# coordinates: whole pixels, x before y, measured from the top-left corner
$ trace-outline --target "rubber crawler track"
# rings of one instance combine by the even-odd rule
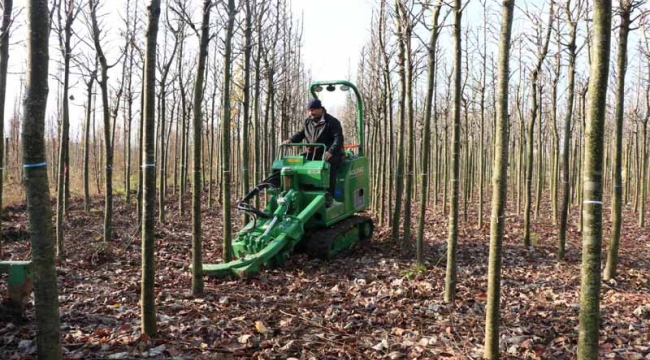
[[[335,224],[328,228],[315,230],[309,232],[304,240],[299,246],[304,252],[313,257],[323,259],[328,259],[330,254],[330,250],[339,237],[343,235],[364,223],[370,223],[374,231],[374,227],[371,218],[363,216],[354,215]],[[359,239],[361,243],[369,240],[372,236],[372,229],[370,236]]]

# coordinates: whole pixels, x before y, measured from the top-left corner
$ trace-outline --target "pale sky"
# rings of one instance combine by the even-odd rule
[[[377,0],[290,0],[295,19],[304,19],[303,36],[303,57],[307,70],[314,80],[323,80],[342,79],[355,81],[356,69],[362,47],[369,41],[372,9],[377,6]],[[21,11],[20,16],[14,25],[11,41],[8,86],[6,101],[5,118],[7,124],[14,111],[25,63],[25,52],[24,48],[26,23],[26,0],[14,0],[14,13]],[[81,130],[79,126],[83,112],[84,93],[83,84],[79,84],[70,92],[76,97],[71,109],[71,136],[75,137]],[[118,33],[122,23],[117,14],[124,6],[125,0],[106,0],[102,13],[110,13],[115,20],[105,22],[116,25],[106,31]],[[50,94],[48,102],[48,116],[52,116],[55,107],[57,86],[56,81],[50,79]],[[343,96],[339,94],[326,94],[320,97],[331,105],[342,103]],[[50,59],[59,59],[57,39],[53,36],[50,40]],[[81,15],[73,26],[83,32],[87,31]],[[57,65],[50,62],[50,72],[55,71]],[[112,50],[116,51],[117,43]],[[9,128],[5,126],[5,133]]]
[[[356,73],[356,68],[362,47],[369,41],[372,10],[375,6],[376,0],[293,0],[292,6],[298,19],[304,18],[304,60],[307,68],[311,70],[314,79],[348,79],[348,69],[352,69],[352,74]]]
[[[343,79],[355,82],[358,63],[362,48],[369,43],[372,11],[378,8],[380,0],[290,0],[295,18],[303,23],[303,60],[313,80],[336,80]],[[11,41],[8,86],[5,117],[7,123],[13,113],[25,64],[24,44],[25,40],[25,6],[26,0],[14,0],[14,14],[22,8],[20,16],[14,25]],[[110,39],[118,37],[123,24],[119,16],[123,11],[125,0],[104,0],[104,9],[99,13],[110,13],[103,21],[110,25],[107,29]],[[70,91],[75,98],[71,110],[71,135],[74,139],[81,130],[79,125],[83,112],[84,93],[83,84],[78,84]],[[479,2],[474,0],[466,10],[464,22],[472,23],[472,27],[483,25],[475,23],[483,17]],[[344,103],[344,96],[341,92],[331,93],[324,92],[321,96],[328,110],[332,110]],[[48,115],[51,119],[54,113],[57,88],[57,82],[50,79],[50,97],[48,103]],[[440,43],[446,56],[450,54],[449,28],[445,28],[440,39]],[[498,4],[495,0],[488,0],[492,8],[488,21],[494,25],[499,24],[494,20],[499,19]],[[113,40],[105,46],[109,57],[118,51],[121,41]],[[59,59],[56,37],[50,39],[50,59]],[[86,32],[84,21],[81,16],[75,23],[75,28],[82,32]],[[544,4],[544,0],[529,0],[527,4],[533,6]],[[112,77],[119,76],[119,69],[112,69],[108,75]],[[192,37],[187,40],[190,47],[195,46],[195,39]],[[53,62],[50,65],[50,72],[56,71],[57,64]],[[519,7],[516,16],[521,21],[523,17]],[[420,28],[424,33],[423,38],[428,39],[427,31]],[[419,40],[414,40],[414,46],[420,44]],[[142,4],[149,1],[135,0]],[[162,37],[162,31],[159,35],[159,42]],[[526,6],[524,2],[519,6]]]
[[[313,80],[346,80],[355,82],[357,66],[363,46],[369,42],[372,10],[378,7],[377,0],[292,0],[292,6],[296,17],[304,22],[303,35],[304,42],[303,57],[306,68],[311,74]],[[319,95],[328,111],[335,112],[345,103],[345,94],[340,92],[330,93],[324,92]]]

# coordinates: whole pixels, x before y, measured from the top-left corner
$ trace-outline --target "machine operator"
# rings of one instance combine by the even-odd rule
[[[308,147],[307,151],[304,155],[307,160],[324,160],[330,163],[330,173],[329,194],[333,196],[336,182],[336,173],[343,159],[343,148],[344,140],[343,133],[340,121],[326,112],[326,110],[319,99],[312,99],[309,103],[308,107],[309,115],[304,121],[303,128],[295,134],[289,139],[285,140],[285,144],[302,142],[305,138],[308,143],[321,143],[325,145],[326,151],[324,152],[322,147]]]

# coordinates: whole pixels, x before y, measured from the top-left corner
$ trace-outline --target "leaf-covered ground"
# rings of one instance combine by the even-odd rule
[[[179,217],[175,202],[169,202],[168,224],[157,227],[156,256],[157,261],[156,284],[159,335],[153,340],[139,334],[140,242],[134,206],[126,206],[122,199],[116,203],[114,221],[117,237],[107,244],[101,242],[103,213],[100,199],[96,199],[91,213],[85,213],[79,200],[73,202],[66,224],[67,260],[58,265],[61,323],[65,359],[126,359],[135,358],[218,359],[243,358],[268,359],[331,359],[348,358],[371,359],[480,359],[483,347],[489,231],[489,208],[486,204],[484,228],[477,229],[475,206],[469,206],[468,221],[460,221],[458,256],[459,264],[457,301],[451,306],[443,301],[446,256],[446,217],[432,206],[426,228],[426,271],[415,272],[412,255],[404,255],[389,240],[389,230],[378,226],[373,241],[330,263],[295,254],[284,268],[264,271],[251,279],[206,279],[205,294],[198,298],[191,295],[189,266],[191,255],[190,211]],[[580,240],[576,220],[571,221],[566,262],[555,261],[556,226],[549,220],[547,209],[533,223],[533,249],[522,247],[522,218],[509,211],[506,240],[503,248],[501,349],[503,359],[574,359],[578,335]],[[619,278],[602,285],[601,357],[607,359],[650,359],[650,231],[639,229],[631,209],[625,209]],[[0,359],[35,359],[34,307],[29,303],[22,323],[3,314],[0,320]],[[3,220],[6,259],[30,258],[24,206],[6,208]],[[222,230],[219,207],[204,210],[205,262],[219,262]],[[6,294],[6,275],[2,276],[0,292]]]

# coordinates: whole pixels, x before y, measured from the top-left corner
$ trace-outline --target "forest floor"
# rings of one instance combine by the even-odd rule
[[[83,212],[81,199],[74,199],[65,225],[67,259],[58,265],[60,314],[65,359],[120,359],[143,358],[211,359],[251,358],[260,359],[331,359],[348,358],[371,359],[479,359],[483,351],[489,234],[489,202],[485,206],[483,228],[476,228],[476,205],[468,208],[468,221],[460,220],[457,299],[452,306],[443,302],[446,255],[446,217],[430,206],[426,228],[426,271],[416,272],[412,253],[405,257],[391,241],[389,229],[378,227],[372,242],[328,263],[295,253],[283,269],[266,270],[248,279],[206,279],[204,296],[194,298],[190,291],[191,227],[189,201],[185,215],[178,216],[176,196],[169,196],[168,222],[156,228],[156,280],[158,335],[154,340],[140,334],[140,242],[134,206],[127,206],[122,198],[116,199],[114,219],[116,238],[108,243],[101,242],[103,213],[101,199],[95,198],[91,212]],[[509,208],[503,254],[501,301],[501,354],[506,359],[575,359],[578,329],[581,241],[577,228],[577,209],[573,210],[569,229],[566,260],[557,262],[555,245],[557,228],[549,219],[549,206],[542,206],[542,214],[532,222],[534,248],[522,247],[523,220]],[[618,279],[602,283],[600,352],[603,359],[650,359],[650,230],[637,228],[635,216],[626,207]],[[35,359],[35,328],[33,300],[27,305],[24,319],[0,318],[0,359]],[[5,208],[3,219],[5,260],[29,259],[30,251],[24,205]],[[217,262],[221,255],[221,212],[219,206],[203,211],[204,261]],[[605,214],[605,239],[609,233],[609,210]],[[0,282],[0,294],[6,294],[6,274]]]

